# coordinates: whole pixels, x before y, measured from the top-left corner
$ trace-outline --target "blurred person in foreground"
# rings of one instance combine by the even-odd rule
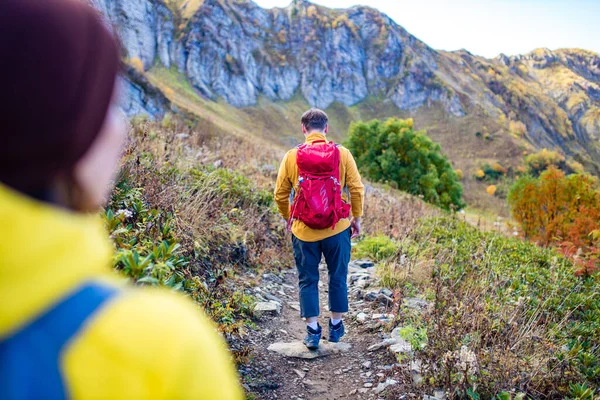
[[[0,103],[0,399],[60,399],[64,398],[133,399],[242,399],[241,392],[224,344],[209,321],[193,303],[180,296],[163,291],[125,286],[110,268],[112,248],[96,212],[108,196],[125,138],[125,126],[115,103],[115,86],[119,63],[119,51],[115,40],[92,8],[77,0],[1,0],[0,5],[0,75],[2,89]]]

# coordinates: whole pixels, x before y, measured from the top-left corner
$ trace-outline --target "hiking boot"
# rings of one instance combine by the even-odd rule
[[[307,326],[307,333],[305,337],[303,342],[306,347],[310,350],[314,350],[318,349],[322,333],[322,329],[320,325],[318,325],[318,329],[316,330],[312,329],[311,327]]]
[[[329,319],[329,342],[335,343],[339,342],[342,336],[344,336],[345,332],[343,321],[340,321],[337,325],[333,325],[331,319]]]

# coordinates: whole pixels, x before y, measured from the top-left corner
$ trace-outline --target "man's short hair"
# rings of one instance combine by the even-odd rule
[[[303,114],[301,121],[303,126],[305,127],[308,132],[317,130],[320,131],[324,131],[328,123],[328,118],[327,114],[323,111],[316,108],[312,108]]]

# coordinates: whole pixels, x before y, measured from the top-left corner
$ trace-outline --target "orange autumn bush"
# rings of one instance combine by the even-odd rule
[[[565,254],[574,259],[581,268],[581,273],[590,273],[598,268],[600,264],[600,245],[596,233],[600,227],[600,190],[597,178],[587,174],[574,174],[566,176],[564,172],[551,166],[548,170],[542,173],[538,179],[528,176],[522,177],[514,184],[509,193],[508,199],[512,215],[519,223],[525,237],[544,246],[556,246]]]

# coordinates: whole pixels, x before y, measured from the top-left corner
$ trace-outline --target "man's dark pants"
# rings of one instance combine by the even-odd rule
[[[348,311],[347,279],[348,265],[350,260],[351,244],[351,228],[333,236],[316,242],[305,242],[293,236],[293,243],[294,255],[299,276],[300,300],[301,316],[307,318],[319,316],[319,299],[318,292],[319,272],[318,268],[321,260],[321,255],[324,255],[327,264],[329,276],[329,308],[331,312],[344,313]]]

